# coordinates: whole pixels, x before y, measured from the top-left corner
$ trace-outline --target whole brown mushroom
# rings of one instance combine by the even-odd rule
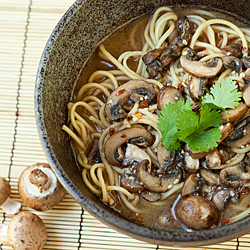
[[[26,205],[31,208],[40,211],[45,211],[50,209],[61,201],[64,196],[66,192],[65,190],[59,182],[56,177],[49,165],[45,163],[37,163],[26,168],[22,173],[19,178],[18,187],[19,193],[21,198]]]
[[[21,207],[21,203],[13,200],[9,198],[11,191],[11,187],[9,183],[5,178],[1,177],[0,178],[0,206],[4,211],[5,213],[10,214],[15,214],[20,211]]]
[[[180,221],[182,222],[190,228],[192,229],[199,230],[208,229],[215,225],[217,225],[219,218],[220,213],[218,208],[217,207],[212,201],[208,200],[201,196],[189,196],[186,198],[182,198],[177,204],[175,210],[176,208],[176,214]]]
[[[47,238],[47,231],[46,227],[44,223],[40,217],[30,212],[26,211],[18,214],[10,221],[9,225],[4,224],[0,224],[0,230],[1,234],[0,235],[1,243],[10,245],[14,250],[42,250],[46,242]]]

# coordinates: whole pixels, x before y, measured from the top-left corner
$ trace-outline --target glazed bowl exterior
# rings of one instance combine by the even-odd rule
[[[250,3],[246,0],[238,1],[224,0],[122,0],[79,0],[74,3],[61,19],[51,35],[43,53],[39,67],[37,76],[35,96],[35,109],[39,134],[44,150],[51,165],[60,181],[66,189],[81,206],[103,223],[120,232],[136,239],[159,245],[190,247],[219,243],[238,237],[250,231],[250,216],[233,224],[209,230],[191,232],[184,232],[162,231],[151,229],[128,220],[104,204],[86,188],[81,177],[81,172],[75,161],[70,143],[70,138],[62,129],[62,125],[68,123],[67,103],[72,99],[72,92],[76,80],[84,64],[96,46],[107,36],[123,24],[136,17],[152,11],[157,7],[165,5],[172,6],[198,6],[209,9],[213,8],[232,13],[247,19],[250,12]]]

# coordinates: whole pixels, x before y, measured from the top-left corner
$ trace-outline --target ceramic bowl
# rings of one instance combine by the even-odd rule
[[[68,113],[66,105],[72,98],[72,92],[76,80],[84,64],[96,46],[108,35],[121,25],[136,17],[148,12],[152,12],[156,7],[164,5],[173,6],[187,5],[213,8],[233,13],[247,19],[250,12],[250,3],[246,1],[219,0],[120,0],[89,0],[85,1],[76,1],[63,16],[55,28],[49,39],[42,56],[37,76],[35,95],[35,104],[38,129],[43,147],[49,161],[57,176],[68,192],[82,207],[99,220],[110,227],[122,233],[137,239],[154,244],[185,247],[213,244],[229,240],[249,232],[250,228],[250,216],[233,224],[209,230],[190,232],[159,231],[142,226],[128,220],[104,204],[86,188],[81,177],[81,172],[75,161],[68,136],[62,129],[62,125],[68,123]]]

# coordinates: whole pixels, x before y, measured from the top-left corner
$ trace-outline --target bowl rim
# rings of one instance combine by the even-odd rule
[[[46,67],[48,62],[49,54],[52,51],[58,36],[64,29],[69,19],[85,4],[89,1],[77,0],[70,7],[61,18],[52,32],[47,42],[41,57],[36,77],[35,96],[35,113],[36,123],[40,141],[46,156],[57,177],[68,193],[80,204],[82,208],[87,210],[90,214],[106,225],[123,234],[125,234],[135,239],[147,242],[151,244],[180,247],[192,247],[216,244],[222,242],[227,241],[240,236],[250,231],[250,218],[249,216],[237,222],[212,229],[193,232],[182,232],[166,231],[153,229],[137,224],[122,217],[116,212],[114,210],[110,211],[110,209],[104,210],[99,204],[94,202],[82,193],[78,191],[76,186],[72,180],[64,173],[57,158],[52,149],[49,139],[46,134],[46,129],[43,114],[42,105],[40,105],[40,99],[43,87],[43,81],[42,72]]]

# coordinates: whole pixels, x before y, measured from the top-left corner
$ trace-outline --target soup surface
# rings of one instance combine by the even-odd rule
[[[82,168],[82,178],[87,187],[105,203],[126,217],[138,223],[163,230],[203,230],[230,223],[249,215],[250,157],[250,120],[249,116],[250,96],[250,58],[248,54],[250,38],[250,30],[244,22],[222,13],[196,9],[183,9],[160,7],[150,14],[138,18],[123,26],[110,36],[97,48],[84,66],[74,91],[74,100],[68,104],[70,115],[70,123],[62,129],[72,137],[77,160]]]

